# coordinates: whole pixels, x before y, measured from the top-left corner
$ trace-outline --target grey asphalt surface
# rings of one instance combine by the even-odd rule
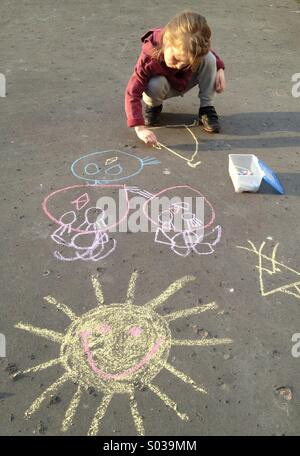
[[[231,345],[212,347],[172,347],[169,362],[209,390],[205,397],[163,369],[154,382],[178,404],[178,409],[189,414],[190,421],[184,422],[148,389],[137,389],[136,397],[147,435],[298,435],[300,430],[300,360],[291,356],[293,334],[300,333],[300,302],[296,296],[278,292],[265,297],[260,294],[256,255],[237,249],[251,239],[257,247],[265,240],[268,255],[279,241],[278,260],[299,272],[300,118],[300,98],[292,98],[292,75],[300,72],[299,43],[299,4],[293,0],[211,0],[201,1],[201,10],[213,29],[213,46],[226,62],[227,92],[217,97],[215,105],[221,117],[222,134],[209,136],[200,129],[194,130],[199,142],[201,166],[193,170],[167,151],[151,149],[139,141],[126,126],[124,110],[124,91],[140,50],[140,36],[151,27],[164,25],[175,13],[185,8],[200,9],[197,1],[67,1],[2,1],[0,8],[1,42],[0,72],[7,77],[7,98],[0,98],[1,208],[1,268],[0,331],[7,338],[7,357],[0,360],[0,435],[62,435],[61,424],[75,389],[71,382],[63,386],[54,398],[48,398],[30,420],[24,420],[24,413],[35,399],[65,371],[58,365],[13,381],[11,373],[15,369],[26,369],[57,357],[59,347],[55,343],[13,327],[20,321],[63,333],[70,323],[67,317],[43,300],[44,296],[51,295],[80,315],[95,307],[96,301],[90,280],[92,274],[98,274],[108,304],[124,301],[132,270],[140,271],[135,301],[141,305],[158,295],[172,283],[186,274],[197,278],[168,300],[162,312],[177,311],[216,300],[220,310],[177,320],[172,323],[172,334],[181,339],[198,338],[202,333],[234,340]],[[153,242],[153,234],[117,234],[117,251],[101,262],[61,262],[53,257],[54,244],[50,237],[54,227],[41,209],[44,198],[57,189],[82,183],[71,174],[70,167],[74,160],[93,150],[120,149],[144,157],[151,155],[160,159],[161,165],[148,167],[125,183],[153,192],[176,185],[189,185],[200,190],[215,207],[217,223],[223,227],[223,236],[213,255],[182,258]],[[228,172],[228,153],[254,153],[278,173],[287,194],[280,196],[265,186],[259,194],[235,194]],[[102,422],[99,435],[136,435],[127,395],[115,395]],[[197,93],[195,89],[183,98],[170,100],[165,105],[162,121],[180,123],[193,121],[198,109]],[[72,427],[66,435],[85,435],[101,399],[101,391],[89,391],[84,394]],[[159,138],[165,144],[183,152],[191,150],[193,143],[190,135],[183,130],[161,130]],[[272,289],[297,281],[297,275],[286,270],[280,278],[269,277],[265,287]],[[293,398],[278,394],[277,388],[290,388]]]

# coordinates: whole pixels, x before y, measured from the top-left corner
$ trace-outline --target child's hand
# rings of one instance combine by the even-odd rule
[[[225,89],[226,85],[225,74],[223,69],[219,69],[217,73],[215,84],[215,89],[217,93],[222,93]]]
[[[152,131],[148,129],[144,126],[136,126],[135,129],[135,131],[138,137],[147,144],[154,145],[158,144],[157,143],[157,139],[155,135]]]

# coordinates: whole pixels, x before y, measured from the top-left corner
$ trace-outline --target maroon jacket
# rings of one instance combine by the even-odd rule
[[[160,42],[162,34],[162,28],[157,28],[149,31],[141,37],[142,45],[142,50],[132,75],[128,83],[125,94],[125,109],[127,117],[127,123],[128,127],[132,127],[140,125],[144,125],[144,120],[142,112],[142,106],[141,102],[142,94],[146,89],[150,78],[155,76],[162,75],[166,77],[170,83],[172,87],[179,91],[184,91],[192,76],[192,69],[180,70],[167,67],[164,61],[159,62],[156,58],[152,57],[152,53],[153,47],[157,46]],[[213,51],[212,51],[216,57],[217,70],[221,69],[225,69],[224,63],[220,57]]]

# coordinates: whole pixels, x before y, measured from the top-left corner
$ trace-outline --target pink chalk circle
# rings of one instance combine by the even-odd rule
[[[133,337],[139,337],[141,335],[142,331],[143,330],[139,327],[134,327],[130,329],[129,332]]]
[[[57,190],[48,195],[43,201],[42,206],[44,212],[51,221],[60,226],[65,226],[61,219],[63,214],[54,215],[52,210],[49,207],[51,203],[55,202],[61,198],[61,196],[66,195],[70,205],[74,203],[74,193],[78,190],[82,191],[82,193],[87,194],[90,198],[89,194],[95,191],[99,191],[97,198],[105,196],[105,190],[124,190],[125,194],[125,202],[123,212],[115,223],[105,226],[106,230],[109,231],[121,224],[127,218],[129,211],[129,205],[128,190],[126,185],[110,184],[106,185],[102,184],[88,185],[81,184],[83,185],[76,185],[63,188]],[[70,226],[70,232],[85,233],[95,233],[99,231],[99,229],[90,228],[82,230],[79,223],[78,226]],[[63,210],[62,212],[68,212]]]
[[[176,186],[164,189],[159,192],[155,194],[144,203],[143,207],[143,211],[146,218],[152,223],[157,226],[160,226],[158,222],[149,216],[149,208],[152,202],[155,198],[159,198],[165,196],[171,197],[167,194],[173,192],[173,196],[180,196],[176,195],[176,191],[183,190],[183,189],[188,191],[194,193],[193,197],[199,197],[203,198],[204,202],[204,208],[205,214],[209,209],[210,217],[209,222],[205,224],[202,228],[204,229],[210,227],[214,223],[215,219],[215,211],[211,203],[207,199],[201,192],[187,185],[180,186]]]

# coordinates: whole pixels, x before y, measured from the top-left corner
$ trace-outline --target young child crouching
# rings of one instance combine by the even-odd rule
[[[217,53],[211,49],[211,30],[205,18],[199,14],[191,12],[182,12],[176,16],[163,28],[158,28],[148,31],[142,38],[142,50],[133,73],[127,85],[125,97],[125,107],[128,127],[134,127],[137,135],[144,142],[150,144],[156,144],[157,140],[155,133],[146,127],[156,124],[163,107],[163,101],[168,98],[182,96],[195,86],[199,87],[200,106],[199,111],[199,121],[207,133],[218,133],[220,129],[218,116],[213,105],[213,100],[216,92],[220,93],[224,91],[225,87],[224,63]],[[142,98],[146,105],[144,118],[142,108]]]

